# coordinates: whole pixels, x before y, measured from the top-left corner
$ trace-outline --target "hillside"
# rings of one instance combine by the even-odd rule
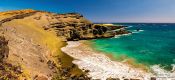
[[[35,80],[66,79],[71,78],[80,79],[78,78],[88,79],[80,69],[78,69],[76,65],[72,64],[73,59],[69,56],[61,52],[60,48],[66,45],[65,41],[72,40],[90,39],[99,38],[112,37],[118,34],[121,34],[130,33],[121,26],[107,26],[96,24],[94,24],[88,20],[83,17],[82,15],[75,13],[59,14],[41,11],[29,10],[17,10],[15,11],[1,12],[0,15],[0,36],[1,36],[5,37],[3,38],[9,43],[5,45],[8,46],[8,52],[6,51],[1,51],[0,57],[5,55],[1,55],[3,54],[7,55],[3,58],[2,62],[10,64],[16,66],[20,66],[20,72],[19,76],[15,76],[15,79],[25,79],[30,80],[37,79]],[[117,32],[118,31],[112,31],[115,29],[121,29]],[[6,79],[7,78],[12,79],[11,77],[6,76]],[[0,74],[1,76],[5,76],[6,75]],[[5,78],[5,77],[0,77],[1,78]],[[3,47],[0,48],[4,49]],[[1,73],[3,69],[0,72]],[[1,44],[3,43],[2,41]]]

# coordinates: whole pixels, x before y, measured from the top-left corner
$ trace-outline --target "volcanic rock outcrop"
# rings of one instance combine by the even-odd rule
[[[115,25],[106,25],[98,24],[94,24],[88,20],[86,19],[81,15],[77,13],[69,13],[65,14],[54,14],[52,18],[54,17],[59,21],[55,22],[52,22],[48,25],[43,26],[45,30],[47,30],[51,28],[54,28],[56,31],[58,36],[62,36],[63,37],[67,40],[83,40],[88,39],[103,38],[114,37],[116,35],[122,34],[126,34],[130,33],[129,31],[125,30],[125,27],[127,26],[117,25],[119,26]],[[114,31],[117,29],[119,29],[118,31]]]

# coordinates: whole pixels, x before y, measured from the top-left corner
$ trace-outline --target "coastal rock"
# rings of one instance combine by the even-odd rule
[[[121,30],[115,31],[115,35],[117,35],[128,34],[133,33],[124,29],[119,29]]]
[[[8,43],[7,39],[6,41],[4,37],[0,36],[0,62],[1,62],[8,57],[9,51],[9,49],[7,45]]]
[[[58,32],[58,36],[64,36],[67,40],[71,41],[69,40],[83,40],[92,39],[101,38],[105,38],[114,37],[116,35],[127,34],[131,32],[128,31],[124,29],[126,28],[119,26],[121,27],[115,26],[116,28],[113,28],[114,27],[113,25],[111,29],[111,27],[110,26],[106,26],[94,24],[85,24],[83,25],[75,25],[69,28],[67,26],[67,30],[66,28],[58,29],[56,30],[60,30]],[[115,29],[119,29],[119,31],[115,31]]]
[[[52,18],[53,17],[56,21],[54,21],[51,23],[47,25],[43,26],[43,27],[45,30],[54,29],[56,30],[58,36],[62,36],[63,37],[67,40],[69,41],[74,40],[72,41],[77,40],[85,40],[89,39],[104,38],[114,37],[116,35],[125,34],[129,33],[129,31],[127,32],[128,31],[124,28],[127,26],[117,25],[110,25],[98,24],[94,24],[85,18],[81,15],[77,13],[69,13],[65,14],[53,14]],[[116,31],[114,30],[118,29],[121,30],[116,32]]]

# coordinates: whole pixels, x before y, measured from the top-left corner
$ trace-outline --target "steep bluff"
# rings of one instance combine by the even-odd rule
[[[88,39],[103,38],[112,37],[119,34],[125,34],[130,33],[129,31],[125,30],[125,26],[104,25],[102,24],[94,24],[88,20],[84,18],[81,14],[75,13],[70,13],[62,14],[46,12],[42,11],[28,10],[15,10],[17,11],[0,12],[0,35],[4,36],[4,39],[2,37],[2,40],[7,40],[9,42],[1,42],[0,58],[3,62],[4,57],[5,59],[6,57],[5,61],[10,64],[15,65],[20,65],[23,70],[25,70],[21,72],[26,74],[24,75],[27,76],[27,79],[36,79],[40,80],[55,79],[89,79],[82,71],[78,69],[76,65],[72,64],[73,59],[69,56],[61,52],[60,48],[66,45],[65,41],[70,40],[77,40]],[[5,45],[8,44],[8,47],[3,45]]]

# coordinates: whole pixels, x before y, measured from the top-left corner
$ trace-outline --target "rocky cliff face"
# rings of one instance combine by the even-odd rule
[[[88,20],[83,17],[82,15],[75,13],[59,14],[47,12],[31,10],[20,10],[16,11],[0,12],[0,35],[4,36],[5,37],[0,39],[0,61],[3,61],[5,59],[6,62],[13,65],[20,65],[21,67],[24,71],[22,71],[23,75],[27,76],[27,79],[33,79],[44,80],[51,79],[57,75],[56,79],[80,79],[78,78],[85,79],[90,79],[85,76],[83,72],[76,67],[76,65],[72,64],[72,60],[73,60],[70,56],[66,55],[60,51],[60,48],[64,46],[65,42],[63,41],[72,40],[79,40],[86,39],[103,38],[112,37],[118,34],[125,34],[130,33],[126,30],[125,30],[124,26],[105,25],[99,24],[94,24]],[[8,43],[8,48],[7,46]]]
[[[125,27],[127,26],[120,26],[122,25],[117,26],[113,25],[108,25],[94,24],[88,20],[86,19],[81,15],[77,13],[68,13],[66,14],[55,14],[51,15],[54,16],[51,18],[54,18],[58,21],[54,22],[50,22],[50,24],[48,25],[43,26],[44,29],[47,30],[51,28],[56,30],[58,36],[62,36],[65,40],[83,40],[88,39],[103,38],[114,37],[116,35],[122,34],[126,34],[130,33],[129,31],[125,30]],[[113,31],[115,30],[117,30],[115,29],[121,29],[117,31]]]

